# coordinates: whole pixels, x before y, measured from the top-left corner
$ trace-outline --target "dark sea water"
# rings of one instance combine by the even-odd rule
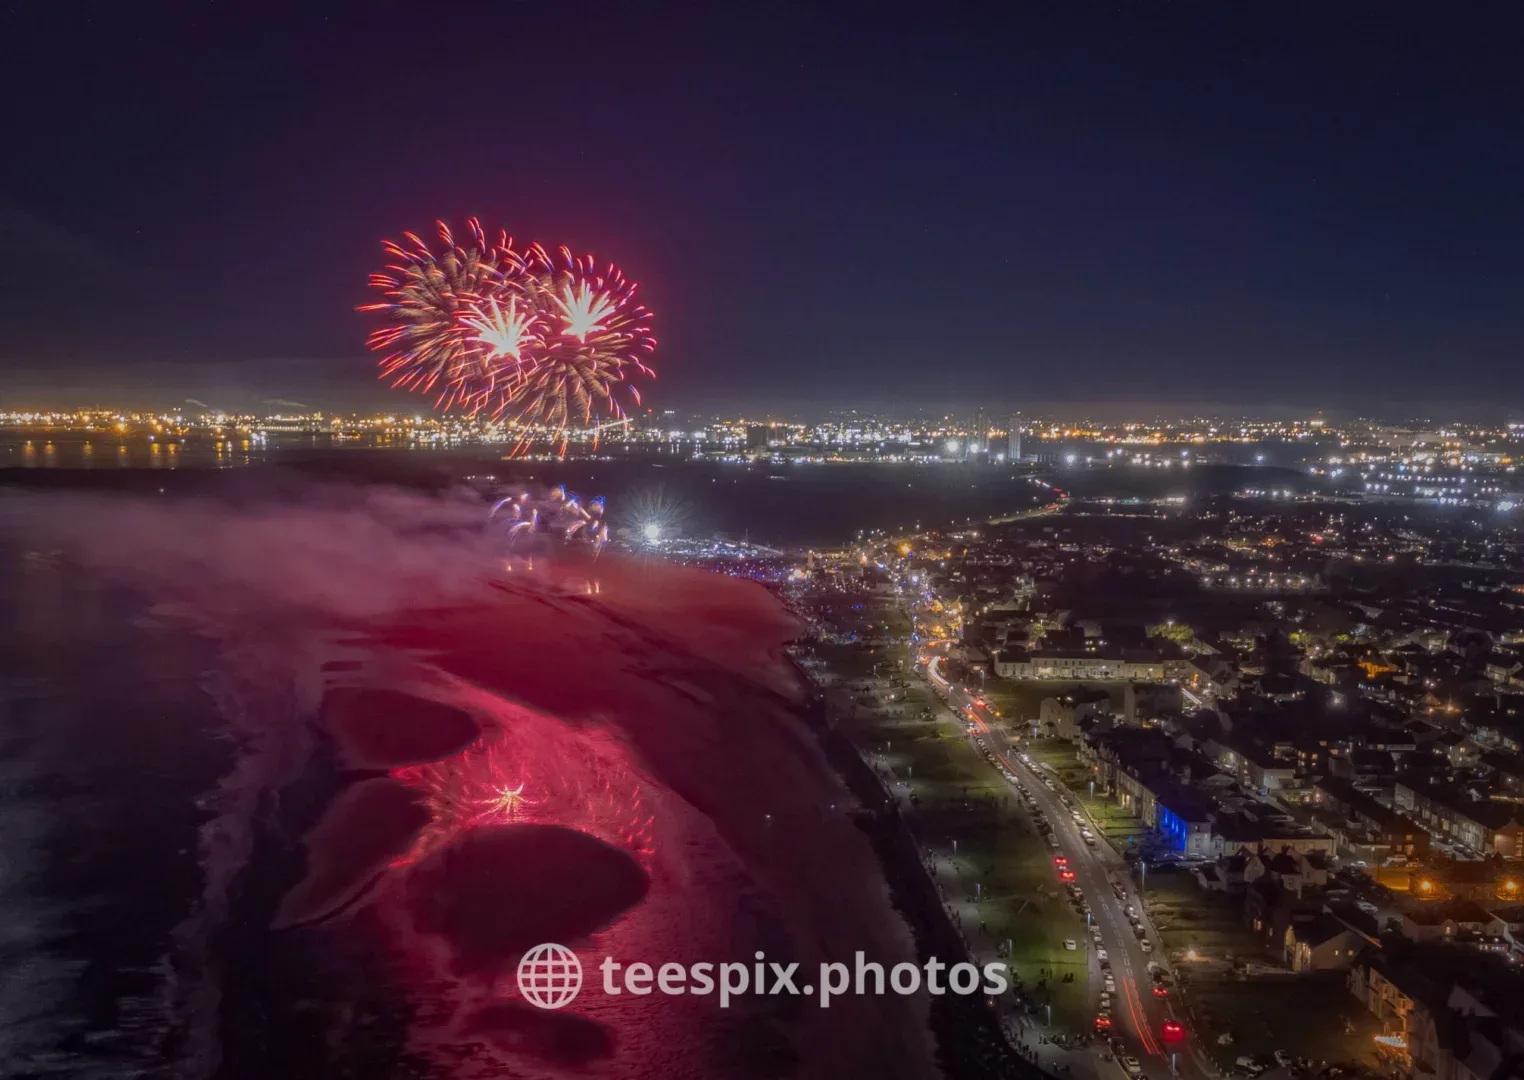
[[[220,737],[224,723],[205,687],[214,676],[212,656],[204,644],[148,615],[144,605],[126,595],[0,544],[0,595],[6,599],[6,625],[0,637],[0,1009],[0,1076],[155,1076],[166,1055],[178,1053],[185,1043],[183,984],[169,963],[182,925],[199,916],[202,897],[201,828],[211,815],[201,802],[229,769],[234,748]]]

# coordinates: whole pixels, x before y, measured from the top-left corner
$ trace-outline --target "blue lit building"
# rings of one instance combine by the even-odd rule
[[[1119,804],[1136,815],[1174,850],[1183,854],[1211,857],[1219,852],[1214,840],[1211,815],[1206,804],[1188,790],[1163,773],[1146,781],[1119,769],[1116,778]]]
[[[1202,804],[1185,792],[1177,791],[1156,799],[1156,820],[1153,824],[1158,834],[1167,841],[1170,848],[1182,854],[1208,856],[1215,855],[1210,814]]]

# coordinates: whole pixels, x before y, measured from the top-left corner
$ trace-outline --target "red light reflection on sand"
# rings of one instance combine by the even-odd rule
[[[466,830],[479,827],[518,824],[558,825],[583,831],[633,855],[649,870],[654,818],[642,795],[640,781],[622,762],[622,749],[593,733],[578,732],[546,717],[543,723],[490,729],[468,749],[443,761],[394,769],[391,777],[423,793],[433,818],[407,853],[397,859],[393,865],[413,864]]]

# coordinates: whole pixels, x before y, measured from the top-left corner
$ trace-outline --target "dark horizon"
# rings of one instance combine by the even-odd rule
[[[1524,73],[1516,63],[1524,25],[1517,8],[1366,4],[1267,10],[1101,5],[999,13],[904,6],[840,9],[585,5],[574,12],[518,4],[444,21],[384,2],[247,12],[187,3],[145,13],[33,5],[8,16],[12,61],[0,77],[13,110],[0,182],[0,229],[10,252],[0,293],[6,406],[288,398],[335,408],[427,410],[428,401],[376,385],[360,305],[383,238],[476,214],[523,237],[567,242],[623,265],[656,312],[657,370],[645,401],[660,409],[972,401],[996,410],[1030,403],[1229,402],[1236,409],[1505,415],[1524,391],[1518,250],[1524,229]]]

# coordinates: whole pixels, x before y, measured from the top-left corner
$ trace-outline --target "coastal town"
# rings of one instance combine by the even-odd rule
[[[1011,519],[959,530],[872,536],[771,576],[811,631],[799,653],[884,788],[884,806],[913,838],[946,917],[974,957],[1007,960],[1019,982],[1009,1001],[993,1003],[1010,1044],[1045,1071],[1089,1075],[1395,1076],[1426,1080],[1495,1076],[1524,1046],[1524,587],[1524,536],[1489,520],[1270,493],[1197,498],[1082,499],[1053,488],[1053,501]]]

